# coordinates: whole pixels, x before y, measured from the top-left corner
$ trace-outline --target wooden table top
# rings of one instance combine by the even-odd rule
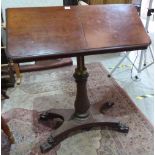
[[[114,4],[110,5],[102,5],[80,6],[71,6],[70,9],[65,9],[65,7],[51,7],[29,8],[13,8],[7,9],[7,54],[9,58],[17,62],[45,59],[72,57],[72,56],[85,55],[101,54],[117,52],[122,51],[129,51],[139,49],[146,49],[151,42],[149,37],[145,31],[141,21],[134,6],[127,4]]]

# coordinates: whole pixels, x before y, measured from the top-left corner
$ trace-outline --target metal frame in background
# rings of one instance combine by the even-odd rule
[[[135,79],[138,79],[138,75],[145,69],[152,65],[154,62],[154,58],[153,51],[151,45],[147,48],[149,49],[146,50],[141,50],[139,63],[138,67],[132,62],[128,56],[130,53],[131,52],[126,52],[125,56],[121,59],[115,67],[111,70],[110,74],[108,74],[108,78],[109,76],[110,78],[113,73],[124,60],[125,59],[127,58],[132,64],[133,66],[137,71],[137,76],[136,74]],[[150,21],[150,17],[152,14],[153,12],[154,14],[154,9],[152,7],[153,0],[150,0],[149,4],[149,8],[148,9],[146,22],[145,26],[145,30],[148,32],[149,23]],[[146,62],[147,56],[146,57],[147,53],[147,50],[148,50],[150,51],[151,55],[153,61],[151,63],[147,64]]]

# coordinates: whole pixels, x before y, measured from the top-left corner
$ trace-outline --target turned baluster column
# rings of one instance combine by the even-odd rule
[[[87,86],[86,86],[88,75],[87,70],[84,63],[84,56],[78,56],[77,59],[77,69],[76,67],[75,71],[74,75],[73,75],[77,84],[77,90],[75,102],[74,107],[75,105],[75,112],[74,116],[77,118],[82,119],[87,118],[89,115],[89,110],[90,104],[87,94]]]

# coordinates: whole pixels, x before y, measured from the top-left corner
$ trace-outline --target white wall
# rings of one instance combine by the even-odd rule
[[[2,7],[2,11],[4,20],[5,22],[5,9],[7,8],[11,8],[18,7],[16,8],[21,7],[37,7],[52,6],[63,6],[63,0],[2,0],[1,3]]]

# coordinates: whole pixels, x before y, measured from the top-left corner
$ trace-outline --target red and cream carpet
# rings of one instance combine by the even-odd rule
[[[103,68],[101,64],[96,63],[87,65],[89,74],[88,83],[88,95],[92,105],[99,102],[103,103],[110,100],[116,104],[106,112],[106,115],[112,116],[119,119],[122,122],[127,124],[130,128],[128,134],[124,134],[108,130],[100,130],[85,132],[70,137],[62,142],[56,147],[45,155],[121,155],[153,155],[153,128],[137,108],[122,88],[117,84],[113,78],[107,78],[107,71]],[[76,85],[72,76],[75,68],[74,66],[71,67],[64,67],[62,68],[44,71],[28,73],[23,73],[22,84],[13,88],[9,89],[7,94],[10,96],[10,99],[4,101],[2,111],[3,109],[3,115],[12,131],[15,138],[16,143],[11,146],[10,151],[10,155],[41,155],[39,144],[47,138],[52,129],[37,123],[36,117],[39,111],[47,110],[51,108],[74,108],[74,103],[76,91]]]

